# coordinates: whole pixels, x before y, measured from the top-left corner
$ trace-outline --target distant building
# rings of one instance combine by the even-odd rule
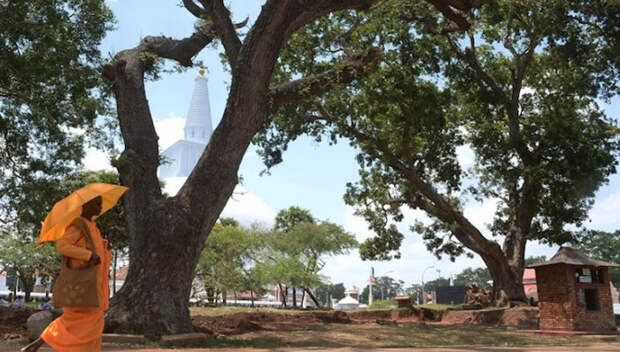
[[[435,303],[440,304],[463,304],[467,290],[465,286],[441,286],[435,288]]]
[[[539,324],[541,330],[616,330],[609,279],[608,267],[619,265],[596,260],[588,257],[575,248],[569,247],[561,247],[558,251],[549,261],[528,266],[535,269],[539,302],[540,315]]]
[[[359,294],[359,287],[354,286],[350,289],[345,291],[345,297],[340,300],[334,305],[334,309],[341,310],[351,310],[359,308],[360,304],[357,298]],[[356,297],[351,296],[355,295]]]
[[[354,285],[355,286],[353,286],[345,291],[345,296],[348,295],[352,297],[353,299],[358,300],[359,300],[360,287],[359,289],[359,287]]]
[[[118,268],[117,269],[113,280],[111,276],[109,280],[110,296],[114,295],[113,289],[115,284],[116,290],[117,293],[123,285],[126,279],[129,267],[127,266],[129,265],[125,265]],[[110,275],[112,275],[112,270],[110,270]]]
[[[164,183],[163,191],[172,196],[176,195],[194,168],[209,142],[213,132],[211,109],[209,100],[208,81],[202,69],[200,75],[195,78],[195,84],[183,131],[183,138],[178,140],[162,152],[164,163],[158,168],[158,176]],[[248,226],[254,223],[271,224],[276,214],[272,209],[253,193],[243,186],[238,184],[220,216],[234,218],[243,225]]]
[[[5,271],[1,271],[0,274],[0,292],[3,291],[8,291],[8,288],[6,284],[7,272]]]
[[[532,303],[538,302],[538,293],[536,279],[536,274],[535,269],[531,268],[525,268],[522,281],[525,294],[528,299]]]
[[[195,78],[195,84],[187,117],[185,122],[184,133],[184,138],[175,142],[175,143],[162,152],[166,162],[159,167],[159,177],[163,179],[174,177],[186,177],[190,174],[204,150],[213,132],[207,78],[203,76],[203,70],[201,74]]]

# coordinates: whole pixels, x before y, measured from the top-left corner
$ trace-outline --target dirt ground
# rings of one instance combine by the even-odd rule
[[[529,328],[537,328],[538,310],[534,308],[516,308],[514,309],[494,309],[475,311],[441,311],[410,309],[376,310],[362,310],[345,312],[341,311],[319,311],[279,313],[275,312],[242,312],[218,316],[201,315],[192,317],[194,326],[197,331],[216,336],[236,335],[258,331],[281,331],[298,330],[316,324],[326,323],[349,324],[370,324],[391,325],[423,322],[434,325],[478,325]]]
[[[340,351],[350,351],[367,348],[427,348],[439,346],[485,351],[485,346],[520,347],[521,349],[505,349],[505,351],[527,351],[526,346],[546,345],[555,346],[572,346],[572,351],[587,351],[586,346],[603,343],[614,348],[609,351],[619,351],[620,336],[568,336],[539,335],[523,330],[537,323],[537,309],[525,309],[466,311],[448,311],[440,313],[406,309],[344,312],[340,311],[248,311],[217,316],[201,315],[192,317],[196,331],[207,333],[210,337],[202,347],[247,349],[252,348],[275,349],[286,348],[296,350],[311,348],[316,350],[333,349]],[[25,322],[31,310],[0,310],[0,339],[0,352],[15,351],[24,344]],[[146,346],[120,346],[106,345],[103,351],[117,351],[149,347],[158,348],[156,342]]]
[[[12,309],[4,307],[0,307],[0,342],[8,340],[21,339],[26,333],[26,321],[30,315],[34,313],[34,310],[24,309]]]

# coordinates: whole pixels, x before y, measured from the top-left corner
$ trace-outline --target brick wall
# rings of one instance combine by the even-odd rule
[[[609,288],[608,268],[603,268],[603,284],[590,284],[578,283],[574,271],[580,267],[562,264],[558,264],[535,268],[538,288],[540,315],[539,329],[600,330],[615,329],[611,292]],[[600,309],[595,311],[589,311],[579,298],[580,290],[597,289]]]
[[[536,268],[536,278],[538,290],[539,306],[540,315],[539,326],[540,329],[573,329],[573,313],[569,297],[570,292],[568,279],[565,265],[558,264],[546,266]]]
[[[603,283],[599,284],[588,284],[578,283],[574,274],[572,275],[571,286],[573,287],[572,298],[575,318],[574,323],[574,328],[580,330],[616,330],[615,321],[613,313],[613,309],[611,292],[609,284],[608,268],[603,268]],[[579,302],[579,290],[584,290],[586,289],[596,289],[598,293],[600,310],[594,311],[588,311],[586,306]],[[573,273],[579,267],[571,267]]]

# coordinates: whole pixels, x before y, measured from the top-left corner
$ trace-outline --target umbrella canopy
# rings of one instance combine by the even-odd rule
[[[74,219],[80,216],[82,212],[82,205],[99,196],[102,198],[101,212],[99,215],[103,214],[115,205],[128,188],[123,186],[104,183],[92,183],[77,190],[65,198],[56,203],[46,218],[41,229],[39,242],[40,244],[47,241],[57,241],[64,233],[66,228],[69,224]]]

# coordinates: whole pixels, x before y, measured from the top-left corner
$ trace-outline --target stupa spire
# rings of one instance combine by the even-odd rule
[[[212,126],[211,113],[209,100],[208,83],[208,79],[204,76],[205,70],[201,68],[198,75],[195,79],[195,84],[192,96],[189,110],[187,116],[184,131],[184,139],[203,143],[207,143],[213,131]]]

